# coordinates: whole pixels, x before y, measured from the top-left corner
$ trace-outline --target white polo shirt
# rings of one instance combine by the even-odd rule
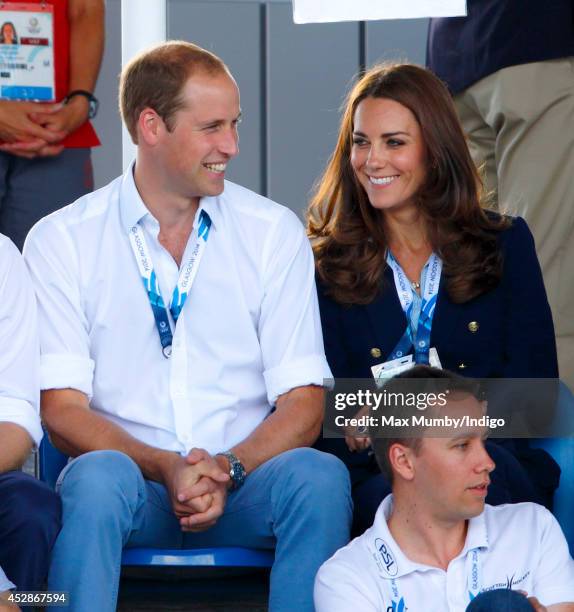
[[[495,507],[486,505],[483,513],[469,521],[466,542],[460,554],[450,562],[447,571],[411,561],[403,554],[388,529],[387,520],[392,510],[392,494],[381,502],[373,526],[362,535],[340,550],[320,568],[315,582],[314,599],[317,612],[372,612],[406,610],[413,612],[464,612],[470,601],[469,591],[476,593],[501,588],[523,590],[547,606],[561,602],[574,602],[574,562],[570,556],[565,538],[554,516],[543,507],[532,503],[509,504]]]
[[[146,208],[134,183],[132,166],[122,177],[41,220],[29,233],[24,251],[37,293],[40,323],[42,389],[73,388],[89,395],[91,408],[151,446],[184,453],[196,445],[215,453],[231,447],[248,436],[269,413],[278,396],[300,385],[321,384],[331,375],[324,354],[315,285],[312,251],[301,224],[292,211],[228,181],[221,196],[201,198],[196,220],[204,209],[213,221],[202,260],[174,332],[171,358],[165,359],[152,311],[128,237],[131,227],[141,224],[165,303],[169,303],[179,275],[178,265],[158,241],[159,224]],[[186,262],[196,242],[193,231],[181,262]]]
[[[6,236],[0,234],[0,422],[12,422],[22,427],[28,432],[35,443],[39,444],[42,437],[42,430],[39,417],[39,348],[38,344],[36,302],[27,269],[17,248]]]

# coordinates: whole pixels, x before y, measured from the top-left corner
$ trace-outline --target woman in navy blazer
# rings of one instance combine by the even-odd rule
[[[451,98],[443,84],[428,71],[410,64],[377,66],[363,76],[350,93],[342,119],[338,143],[309,208],[308,229],[316,256],[319,297],[326,355],[335,378],[371,378],[371,367],[396,357],[400,341],[410,330],[411,350],[427,339],[426,352],[417,353],[417,361],[428,361],[428,346],[436,348],[442,367],[466,376],[506,378],[557,378],[558,372],[553,324],[532,236],[523,218],[514,219],[483,210],[479,178],[473,164]],[[556,465],[540,451],[531,451],[523,444],[508,444],[515,456],[499,445],[489,443],[488,449],[497,464],[488,501],[492,503],[528,500],[545,501],[538,484],[551,490],[557,483]],[[347,463],[352,476],[359,530],[371,524],[376,508],[388,489],[369,452],[367,439],[348,438],[344,440],[319,440],[318,447],[335,453]],[[442,263],[442,274],[433,298],[425,293],[434,256]],[[416,309],[426,312],[425,299],[434,304],[434,315],[429,322],[430,344]],[[399,299],[399,288],[406,285],[411,297]],[[529,466],[529,475],[516,457]]]

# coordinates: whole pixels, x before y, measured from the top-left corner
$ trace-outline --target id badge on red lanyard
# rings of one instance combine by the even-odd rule
[[[54,56],[54,19],[53,6],[44,1],[38,4],[22,2],[0,2],[0,99],[50,102],[56,100]]]

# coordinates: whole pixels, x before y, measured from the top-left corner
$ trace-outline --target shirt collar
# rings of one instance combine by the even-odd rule
[[[390,493],[382,502],[377,511],[373,525],[369,533],[369,544],[370,551],[381,571],[381,577],[391,580],[400,578],[416,571],[431,571],[437,568],[414,562],[406,557],[394,539],[388,527],[387,522],[392,512],[393,506],[393,497]],[[488,547],[488,540],[486,526],[485,513],[483,512],[478,516],[470,519],[465,544],[457,558],[464,557],[472,550],[476,548]]]
[[[139,193],[135,183],[134,174],[135,160],[132,161],[122,178],[120,193],[120,212],[122,227],[127,234],[138,223],[147,216],[153,221],[157,222],[144,203]],[[224,197],[225,189],[224,192],[218,196],[208,196],[200,198],[198,213],[204,209],[210,216],[212,223],[212,229],[216,230],[221,218],[221,201]]]
[[[484,511],[479,515],[470,519],[469,522],[465,544],[461,553],[459,556],[465,556],[470,551],[476,548],[488,548],[489,544],[486,524],[485,511]]]

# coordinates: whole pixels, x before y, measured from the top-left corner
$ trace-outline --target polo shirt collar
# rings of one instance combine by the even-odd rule
[[[470,551],[476,548],[488,548],[489,544],[486,523],[486,519],[484,509],[483,512],[479,515],[470,519],[469,522],[465,544],[459,556],[465,556]]]
[[[387,521],[392,513],[393,505],[393,495],[389,494],[382,502],[377,511],[374,522],[370,539],[371,546],[375,549],[374,554],[380,556],[378,565],[382,570],[381,576],[389,580],[398,579],[411,573],[417,571],[431,571],[433,568],[414,562],[406,557],[394,539],[388,527]],[[385,549],[380,548],[384,545]]]
[[[127,234],[138,223],[145,217],[149,216],[150,220],[157,222],[146,206],[142,199],[136,186],[134,176],[135,160],[133,160],[123,176],[120,191],[120,211],[121,223],[124,230]],[[198,213],[203,209],[209,214],[212,222],[212,229],[216,230],[221,218],[221,200],[224,194],[218,196],[208,196],[200,198]]]
[[[394,539],[388,527],[387,521],[391,514],[393,507],[393,497],[390,493],[382,502],[377,511],[370,536],[370,545],[375,549],[375,553],[386,558],[381,560],[383,571],[381,576],[390,580],[400,578],[416,571],[433,571],[437,568],[414,562],[406,557]],[[485,515],[484,511],[478,516],[470,519],[464,547],[457,558],[465,557],[468,552],[476,548],[488,548],[488,539]],[[396,565],[396,571],[390,564],[391,559]],[[381,553],[381,547],[384,543],[386,549]]]

